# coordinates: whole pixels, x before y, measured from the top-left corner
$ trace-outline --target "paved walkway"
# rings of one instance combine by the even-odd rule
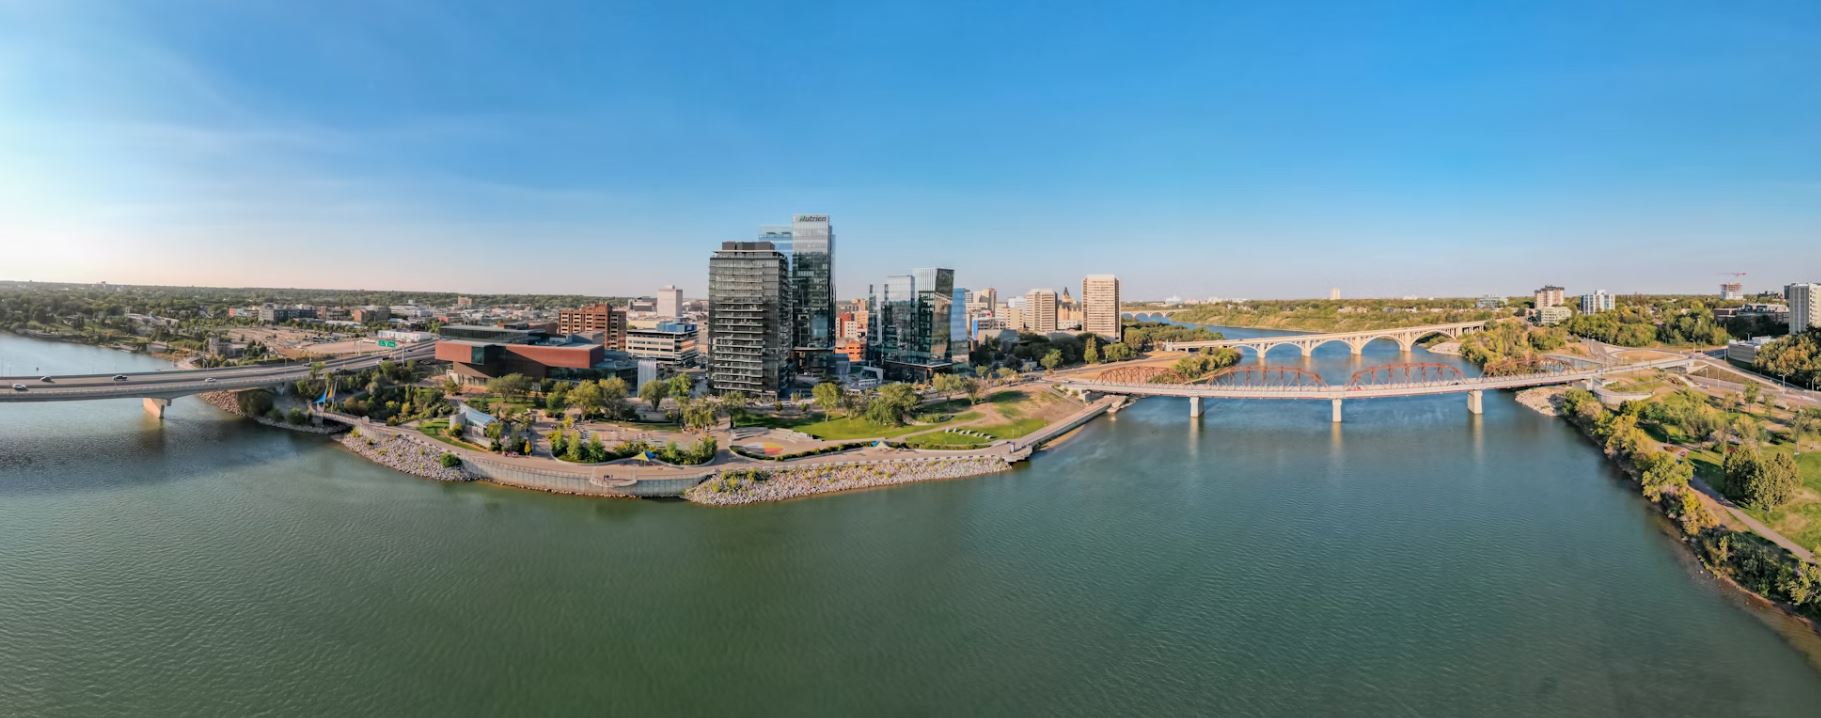
[[[1813,552],[1756,519],[1700,479],[1692,479],[1691,485],[1718,504],[1736,519],[1758,534],[1806,561],[1814,561]]]

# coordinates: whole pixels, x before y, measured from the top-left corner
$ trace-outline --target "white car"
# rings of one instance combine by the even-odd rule
[[[26,385],[18,383],[14,383],[12,386],[13,390],[17,392],[22,392],[27,391]]]
[[[49,376],[40,377],[40,381],[43,383],[54,383],[53,378]]]
[[[205,384],[206,383],[213,383],[217,381],[215,377],[208,377],[203,380]]]

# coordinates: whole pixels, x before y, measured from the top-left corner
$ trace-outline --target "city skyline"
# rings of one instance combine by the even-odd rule
[[[12,253],[6,279],[175,285],[381,286],[410,290],[644,294],[654,278],[702,295],[701,256],[791,211],[840,216],[845,250],[834,284],[852,288],[909,266],[953,266],[983,287],[1067,286],[1085,272],[1117,273],[1136,296],[1312,297],[1339,286],[1347,296],[1520,294],[1538,279],[1625,292],[1706,292],[1728,272],[1745,272],[1748,292],[1812,278],[1780,273],[1821,264],[1821,136],[1813,127],[1821,92],[1807,77],[1821,61],[1812,3],[1770,3],[1745,16],[1689,6],[1590,9],[1563,3],[1361,11],[1190,5],[1141,14],[965,7],[732,9],[708,24],[681,8],[553,7],[533,41],[487,29],[528,21],[445,5],[360,7],[364,23],[322,22],[343,9],[172,5],[153,9],[78,2],[0,6],[0,231]],[[394,252],[420,272],[349,257]],[[794,27],[801,43],[769,42],[774,27]]]

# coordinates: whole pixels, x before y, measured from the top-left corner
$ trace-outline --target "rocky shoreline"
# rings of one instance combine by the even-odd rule
[[[1522,390],[1517,393],[1515,398],[1519,404],[1546,416],[1554,417],[1559,415],[1556,403],[1556,398],[1567,389],[1560,386],[1546,386]]]
[[[763,479],[739,478],[740,470],[729,470],[690,489],[683,494],[688,501],[707,505],[724,506],[786,500],[824,494],[927,481],[965,478],[1007,471],[1010,467],[998,457],[971,456],[904,459],[883,459],[864,463],[820,464],[778,468],[754,467],[755,471],[767,476]]]
[[[413,441],[395,436],[367,435],[356,429],[337,438],[338,443],[366,459],[395,470],[423,478],[447,482],[465,482],[480,479],[461,465],[446,468],[439,462],[443,452]]]
[[[348,427],[336,422],[324,422],[320,424],[293,424],[286,422],[276,422],[262,416],[249,416],[241,410],[234,391],[200,393],[195,396],[209,405],[228,413],[252,420],[266,426],[305,433],[325,435],[341,432]]]

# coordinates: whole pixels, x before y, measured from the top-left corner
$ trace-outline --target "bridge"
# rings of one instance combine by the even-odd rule
[[[1563,363],[1553,365],[1553,369],[1509,376],[1465,377],[1453,366],[1427,363],[1404,363],[1369,367],[1355,372],[1350,382],[1344,386],[1329,385],[1316,373],[1293,367],[1236,367],[1213,375],[1206,383],[1148,383],[1124,377],[1113,380],[1075,379],[1065,378],[1052,381],[1057,387],[1078,392],[1138,397],[1159,396],[1188,398],[1191,418],[1201,416],[1201,399],[1329,400],[1332,405],[1332,420],[1338,424],[1342,419],[1342,405],[1344,400],[1459,394],[1466,394],[1469,413],[1482,414],[1484,391],[1597,381],[1608,374],[1660,368],[1692,368],[1694,361],[1684,356],[1621,366],[1574,370]]]
[[[198,393],[280,386],[311,377],[312,363],[295,362],[283,364],[130,373],[16,377],[0,377],[0,403],[71,401],[130,398],[141,398],[147,412],[160,419],[173,399]],[[341,358],[322,362],[322,374],[359,370],[375,366],[382,362],[433,358],[434,342],[422,342],[396,351]]]
[[[1337,342],[1346,344],[1354,355],[1360,355],[1367,344],[1375,340],[1386,339],[1395,341],[1403,353],[1411,352],[1416,342],[1435,334],[1455,339],[1469,332],[1483,329],[1490,320],[1363,331],[1311,334],[1300,334],[1242,339],[1163,342],[1164,351],[1184,351],[1196,349],[1219,348],[1251,349],[1261,362],[1269,350],[1281,346],[1296,346],[1304,358],[1309,357],[1314,349],[1329,343]]]

